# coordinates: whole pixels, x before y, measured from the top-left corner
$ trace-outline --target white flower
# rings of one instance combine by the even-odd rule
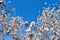
[[[0,2],[3,2],[3,0],[0,0]]]
[[[31,28],[35,25],[35,22],[33,20],[30,25],[30,29]]]
[[[28,32],[32,31],[31,30],[31,28],[29,28],[25,31]]]

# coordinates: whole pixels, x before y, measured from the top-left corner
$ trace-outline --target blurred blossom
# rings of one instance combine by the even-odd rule
[[[0,40],[3,40],[4,39],[4,36],[9,36],[12,37],[12,40],[60,40],[60,19],[59,19],[60,18],[60,9],[57,10],[55,10],[56,9],[54,6],[51,10],[49,7],[46,8],[42,11],[42,16],[40,16],[40,14],[38,15],[38,17],[37,17],[37,21],[31,21],[30,25],[29,22],[24,20],[23,17],[20,16],[16,16],[16,17],[10,15],[9,11],[7,9],[4,3],[3,3],[3,0],[0,0],[1,7],[2,8],[0,12],[2,13],[0,14]],[[16,8],[14,8],[12,9],[13,12],[16,12]],[[24,29],[26,26],[28,26],[28,28]],[[45,2],[45,5],[47,5],[47,2]],[[8,2],[11,3],[11,1]],[[58,7],[60,6],[60,3]],[[40,13],[40,10],[38,11]],[[51,33],[54,33],[51,35]],[[36,26],[36,25],[38,25]],[[4,34],[6,34],[4,35]],[[2,3],[3,3],[3,4]],[[50,36],[49,35],[50,35]]]
[[[12,8],[12,12],[16,13],[16,8]]]

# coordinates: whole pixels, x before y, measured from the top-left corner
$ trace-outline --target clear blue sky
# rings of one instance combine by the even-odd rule
[[[42,15],[43,6],[45,8],[49,6],[49,4],[51,4],[50,8],[51,6],[52,8],[54,3],[54,7],[56,3],[60,3],[60,0],[11,0],[11,3],[9,4],[7,4],[7,6],[9,10],[14,7],[16,8],[16,16],[22,16],[24,19],[30,21],[28,22],[35,21],[36,21],[38,16],[38,12],[40,9],[40,15]],[[5,37],[5,40],[12,40],[11,37]],[[47,2],[47,5],[45,5],[45,2]],[[7,2],[9,1],[7,0],[6,0]],[[11,13],[13,13],[12,11]]]

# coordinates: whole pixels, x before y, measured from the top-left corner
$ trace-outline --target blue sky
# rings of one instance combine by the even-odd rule
[[[53,4],[60,3],[60,0],[11,0],[11,2],[12,3],[8,4],[8,9],[10,9],[14,7],[16,8],[16,16],[22,16],[24,19],[29,21],[30,22],[34,20],[35,21],[36,21],[38,14],[39,9],[40,11],[40,15],[42,15],[43,6],[45,8],[49,6],[50,3],[52,8],[53,6]],[[45,2],[47,2],[47,5],[45,5]],[[54,4],[54,6],[55,6],[55,5]]]
[[[56,5],[56,3],[60,3],[60,0],[11,0],[11,3],[6,5],[8,6],[7,7],[10,11],[14,6],[16,9],[16,15],[14,16],[21,16],[26,20],[30,22],[32,21],[36,21],[38,16],[38,12],[40,9],[40,15],[42,15],[43,6],[45,8],[49,6],[50,3],[52,5],[49,7],[53,8],[52,7],[56,7],[55,3]],[[11,37],[5,37],[5,40],[12,40]],[[45,2],[47,2],[47,5],[45,5]],[[7,0],[6,0],[7,2],[9,1]],[[13,12],[10,13],[13,14]],[[53,5],[54,3],[54,6]],[[12,14],[12,16],[13,16],[13,15]]]

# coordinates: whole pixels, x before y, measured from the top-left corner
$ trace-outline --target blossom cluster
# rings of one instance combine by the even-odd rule
[[[37,21],[36,22],[32,21],[29,25],[29,22],[24,20],[22,17],[18,16],[17,17],[14,17],[14,16],[8,16],[9,15],[9,11],[6,9],[6,7],[2,1],[0,1],[0,7],[1,7],[1,11],[0,12],[1,14],[0,14],[0,40],[4,40],[4,36],[11,36],[12,37],[12,40],[60,40],[60,9],[57,10],[55,10],[55,7],[52,8],[51,10],[49,7],[47,8],[42,11],[42,16],[38,15]],[[23,29],[28,26],[28,28],[27,29]],[[16,9],[15,8],[13,8],[14,10],[13,11],[15,10],[16,11]],[[25,32],[25,33],[22,33],[22,32]],[[23,30],[23,31],[22,30]],[[22,31],[22,32],[21,31]]]

